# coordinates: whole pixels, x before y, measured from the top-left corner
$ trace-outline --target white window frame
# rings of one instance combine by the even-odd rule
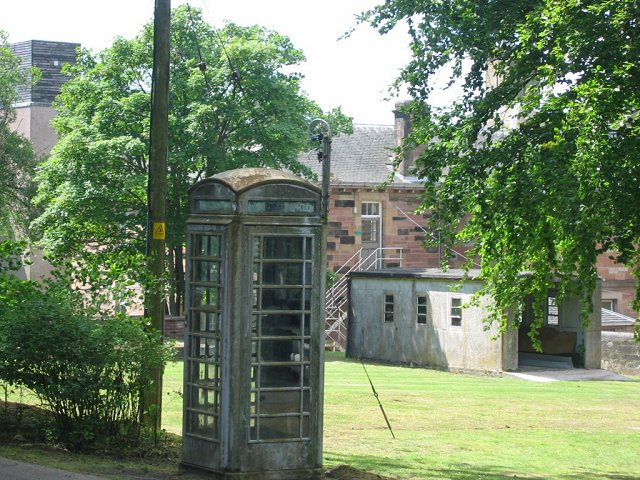
[[[416,325],[424,326],[428,323],[429,303],[429,299],[427,294],[417,294],[415,298],[415,313]],[[424,299],[424,303],[421,303],[420,299]],[[421,307],[423,307],[424,312],[421,312]]]
[[[551,326],[560,326],[560,308],[555,294],[547,294],[546,311],[546,317],[545,321],[546,325]]]
[[[456,296],[452,296],[450,299],[449,306],[450,320],[451,326],[458,327],[462,327],[462,320],[463,316],[462,312],[463,308],[463,298]]]
[[[382,312],[383,316],[383,320],[385,324],[394,323],[395,319],[395,292],[384,292],[383,297],[383,310]],[[388,306],[391,306],[390,310],[389,311]],[[389,301],[389,296],[390,298],[391,301]]]
[[[372,220],[377,219],[378,221],[379,232],[378,232],[378,248],[382,247],[383,227],[382,206],[382,202],[375,202],[361,201],[361,231],[363,231],[362,224],[364,220]],[[364,206],[375,205],[377,208],[377,214],[369,214],[364,212],[369,209]]]

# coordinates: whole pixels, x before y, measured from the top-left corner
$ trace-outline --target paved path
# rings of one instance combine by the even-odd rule
[[[104,477],[100,477],[89,475],[84,475],[27,463],[0,457],[0,480],[105,480]]]
[[[633,378],[627,377],[608,371],[600,369],[581,369],[577,368],[565,369],[543,369],[527,367],[514,372],[503,372],[503,376],[509,376],[531,381],[538,382],[569,381],[601,380],[614,381],[636,381]]]

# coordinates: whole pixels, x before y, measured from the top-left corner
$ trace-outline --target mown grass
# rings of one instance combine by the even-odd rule
[[[511,378],[469,376],[429,370],[379,365],[366,365],[397,438],[392,439],[360,363],[329,357],[326,367],[325,400],[325,458],[328,465],[344,463],[381,474],[405,479],[542,478],[567,479],[597,478],[640,479],[640,382],[569,382],[533,383]]]
[[[412,368],[367,363],[366,367],[392,426],[396,439],[391,436],[361,364],[330,352],[325,365],[324,446],[325,467],[329,468],[343,464],[397,479],[510,479],[515,478],[572,480],[583,479],[640,479],[640,382],[619,382],[597,381],[535,383],[507,377],[483,377]],[[181,434],[182,390],[182,362],[174,362],[167,366],[164,379],[163,426],[170,434]],[[0,445],[0,455],[7,451]]]

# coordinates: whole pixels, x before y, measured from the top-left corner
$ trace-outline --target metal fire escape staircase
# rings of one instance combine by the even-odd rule
[[[391,247],[387,248],[379,248],[363,256],[363,248],[355,253],[336,273],[337,280],[332,287],[326,291],[326,311],[325,330],[327,346],[332,349],[342,351],[346,350],[348,307],[348,274],[355,271],[362,271],[385,268],[388,262],[396,262],[397,266],[402,267],[403,256],[402,258],[403,249],[399,247]],[[435,240],[434,235],[428,231],[409,215],[396,205],[397,210],[403,215],[418,229]],[[463,253],[453,250],[458,255],[467,261],[467,258]],[[474,261],[475,266],[481,265]]]
[[[397,266],[402,267],[403,256],[402,258],[403,249],[398,247],[389,247],[385,248],[378,248],[372,251],[367,250],[363,256],[363,249],[359,250],[335,272],[337,280],[326,292],[326,306],[325,329],[327,347],[333,350],[342,351],[346,350],[348,306],[348,276],[351,272],[385,268],[389,262],[394,262]]]

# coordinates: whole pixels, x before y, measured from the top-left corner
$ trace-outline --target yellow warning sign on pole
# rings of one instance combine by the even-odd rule
[[[166,236],[166,224],[163,222],[154,222],[153,225],[153,237],[152,235],[153,240],[165,240]]]

